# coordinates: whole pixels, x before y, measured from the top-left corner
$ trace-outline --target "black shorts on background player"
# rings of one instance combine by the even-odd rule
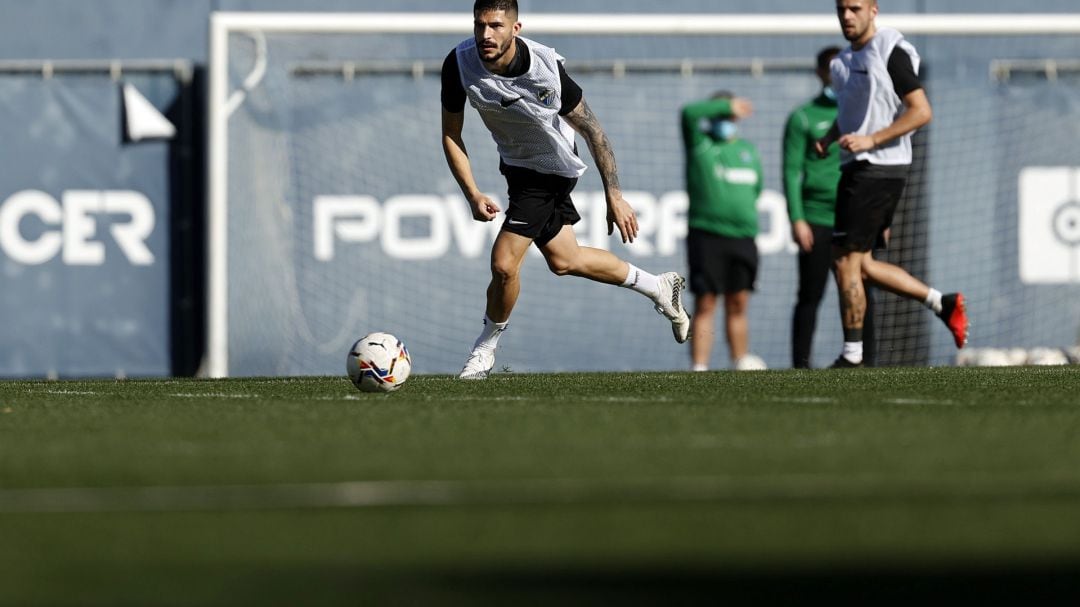
[[[710,294],[731,294],[746,290],[754,290],[758,267],[758,252],[753,238],[733,238],[718,235],[707,231],[691,228],[687,240],[690,289],[695,295]]]
[[[908,166],[876,166],[864,161],[858,161],[842,167],[842,173],[838,188],[833,239],[833,245],[848,251],[869,252],[882,240],[882,233],[891,225],[893,216],[903,194],[908,171]]]
[[[525,168],[500,163],[500,170],[507,179],[509,206],[501,229],[532,239],[537,246],[544,246],[559,234],[564,225],[575,225],[581,218],[571,199],[571,193],[576,185],[577,179],[541,173]]]

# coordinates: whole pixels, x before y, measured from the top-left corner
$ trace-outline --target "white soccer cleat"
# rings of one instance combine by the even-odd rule
[[[472,351],[463,369],[459,374],[458,379],[467,380],[483,380],[487,378],[495,363],[495,358],[494,351],[481,348],[477,348]]]
[[[655,308],[657,312],[663,315],[671,321],[673,336],[678,343],[684,343],[689,339],[690,329],[690,317],[684,309],[681,299],[681,293],[685,286],[685,279],[676,272],[668,272],[659,275],[659,293],[655,301]]]

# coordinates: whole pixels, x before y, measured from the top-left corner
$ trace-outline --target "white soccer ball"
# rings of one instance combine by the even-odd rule
[[[376,332],[367,335],[356,341],[350,349],[346,359],[346,371],[353,384],[362,392],[391,392],[403,386],[411,372],[411,358],[403,342],[389,333]]]
[[[762,358],[754,354],[748,353],[738,359],[735,364],[735,369],[741,371],[749,371],[766,370],[767,368],[766,364]]]

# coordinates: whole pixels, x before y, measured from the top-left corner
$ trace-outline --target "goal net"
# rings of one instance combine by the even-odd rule
[[[489,254],[499,223],[475,223],[445,163],[440,143],[439,67],[449,51],[472,31],[470,14],[298,14],[219,13],[213,17],[211,53],[211,250],[209,364],[210,375],[339,374],[350,343],[371,330],[394,333],[410,347],[418,374],[458,371],[482,325]],[[1080,73],[1072,58],[1080,51],[1077,18],[922,16],[880,20],[905,32],[925,60],[923,79],[935,111],[935,122],[917,136],[916,162],[885,256],[942,291],[964,291],[973,321],[972,346],[982,348],[1066,347],[1077,343],[1080,318]],[[574,228],[582,245],[604,248],[650,272],[685,271],[686,200],[678,113],[681,106],[724,88],[754,101],[756,114],[741,124],[741,136],[757,145],[763,159],[766,191],[759,201],[761,265],[750,307],[750,347],[774,369],[790,366],[792,313],[799,279],[781,183],[781,136],[788,113],[820,92],[811,59],[822,46],[842,45],[833,16],[578,16],[523,15],[523,35],[558,49],[613,143],[625,194],[639,215],[641,238],[630,247],[607,235],[603,191],[595,169],[581,178],[573,197],[584,219]],[[524,263],[521,296],[500,347],[496,371],[682,370],[688,368],[689,350],[672,342],[669,325],[644,298],[627,290],[551,274],[535,250]],[[956,364],[958,355],[945,328],[920,305],[877,292],[878,362],[891,365]],[[479,186],[505,205],[505,187],[493,142],[473,109],[466,108],[464,137]],[[835,357],[842,342],[835,288],[830,284],[818,313],[812,363],[822,367]],[[712,363],[716,369],[729,366],[720,313]]]

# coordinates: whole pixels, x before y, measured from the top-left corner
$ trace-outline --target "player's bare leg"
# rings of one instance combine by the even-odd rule
[[[691,356],[692,371],[703,371],[708,370],[715,334],[715,317],[719,299],[716,294],[706,293],[695,296],[695,319],[692,325]]]
[[[616,285],[621,285],[627,276],[629,265],[611,252],[596,248],[580,246],[571,226],[564,226],[557,236],[540,248],[550,270],[555,274],[561,276],[568,275],[582,277],[599,282]]]
[[[733,365],[748,353],[749,339],[749,331],[748,312],[750,293],[748,289],[724,295],[726,335],[729,347],[729,355]]]
[[[487,290],[487,300],[486,313],[491,320],[500,323],[508,321],[520,293],[520,269],[532,240],[526,237],[506,231],[500,231],[492,248],[490,269],[492,277]]]
[[[869,253],[855,252],[848,252],[834,260],[835,278],[838,289],[841,311],[842,326],[846,329],[862,329],[865,312],[865,292],[863,284],[862,258]]]
[[[493,246],[491,254],[491,280],[487,289],[487,300],[483,331],[474,343],[473,349],[463,369],[459,375],[459,379],[486,379],[494,365],[497,343],[499,338],[508,325],[508,321],[520,293],[520,269],[532,240],[526,237],[506,231],[500,231]]]
[[[886,262],[873,259],[872,254],[868,253],[862,257],[861,262],[862,271],[865,277],[876,285],[900,296],[921,301],[925,301],[930,291],[930,287],[920,281],[899,266]]]
[[[681,293],[685,286],[685,280],[675,272],[653,275],[629,264],[608,251],[600,249],[580,246],[570,225],[563,227],[557,236],[540,248],[552,272],[561,276],[570,275],[629,288],[648,297],[654,302],[656,310],[671,321],[673,334],[678,343],[684,343],[690,336],[690,317],[682,306]]]
[[[874,259],[868,252],[862,260],[862,268],[864,276],[875,284],[898,295],[921,302],[935,313],[942,320],[953,335],[955,344],[959,349],[967,344],[969,326],[966,311],[966,304],[963,294],[959,293],[944,294],[923,283],[898,266]]]
[[[838,291],[842,324],[844,335],[844,344],[842,353],[832,367],[853,367],[862,365],[862,333],[866,307],[866,300],[863,282],[862,261],[870,253],[854,251],[839,251],[834,251],[834,273]]]

